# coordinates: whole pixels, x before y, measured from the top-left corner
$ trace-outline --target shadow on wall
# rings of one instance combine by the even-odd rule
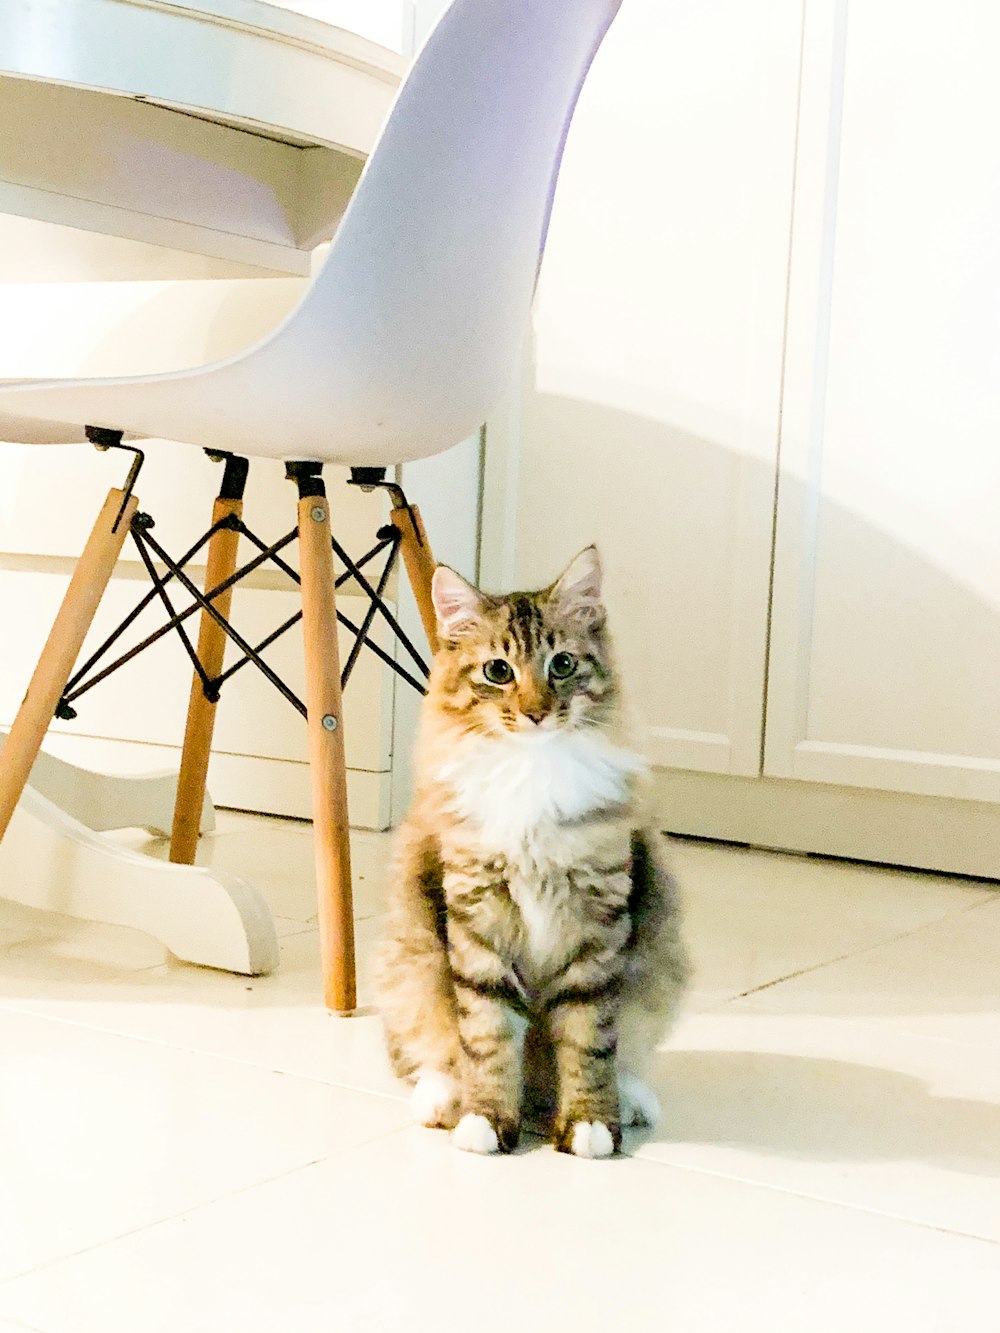
[[[520,479],[519,570],[522,581],[545,582],[561,569],[576,549],[596,539],[605,556],[613,630],[622,656],[628,692],[640,706],[646,721],[690,731],[714,733],[725,731],[733,666],[734,590],[752,609],[759,654],[765,650],[774,484],[774,467],[669,424],[579,399],[534,392],[526,405]],[[824,499],[819,518],[816,596],[812,610],[808,735],[814,739],[996,759],[1000,751],[1000,594],[994,601],[840,503]],[[941,515],[927,541],[941,540],[942,527],[959,528],[958,516]],[[781,498],[794,501],[795,479],[783,479]],[[974,571],[980,588],[990,585],[980,565]],[[730,423],[719,422],[729,437],[737,434]],[[843,734],[848,706],[851,734]]]

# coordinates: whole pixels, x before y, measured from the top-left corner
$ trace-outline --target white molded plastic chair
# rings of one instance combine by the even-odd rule
[[[236,356],[194,370],[129,378],[14,382],[0,388],[0,440],[45,444],[84,441],[88,426],[129,438],[168,438],[230,455],[383,467],[441,452],[476,430],[512,381],[538,272],[565,137],[583,79],[621,0],[453,0],[406,78],[321,269],[298,306],[272,334]],[[355,1004],[345,779],[329,518],[318,468],[292,468],[300,484],[299,531],[321,925],[328,1002],[342,1012]],[[0,760],[0,837],[6,828],[134,516],[136,497],[115,490],[101,513]],[[178,795],[173,860],[193,861],[215,708],[195,678]],[[393,518],[429,636],[434,630],[428,585],[433,563],[418,517],[399,500]],[[236,566],[233,534],[224,529],[211,539],[207,588],[223,582]],[[220,658],[225,632],[204,612],[199,648]],[[216,503],[215,518],[240,511],[242,496],[231,488]]]

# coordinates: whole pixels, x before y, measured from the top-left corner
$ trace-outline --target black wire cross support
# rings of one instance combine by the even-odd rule
[[[153,586],[71,677],[56,710],[56,717],[69,721],[78,715],[73,705],[79,698],[172,631],[176,632],[209,700],[218,701],[223,684],[251,662],[304,717],[308,714],[305,704],[262,657],[262,653],[303,618],[300,609],[256,645],[251,645],[214,604],[220,596],[266,563],[280,569],[296,586],[301,582],[298,573],[280,554],[299,536],[297,527],[269,546],[233,514],[218,521],[176,561],[150,533],[155,523],[147,513],[134,515],[129,530]],[[376,616],[381,616],[411,660],[415,670],[426,680],[430,669],[385,602],[385,592],[399,556],[400,532],[388,524],[378,530],[376,544],[358,560],[353,560],[334,538],[333,551],[345,570],[334,580],[337,589],[353,579],[370,603],[359,626],[337,609],[337,619],[355,638],[341,672],[341,687],[345,687],[364,647],[421,694],[427,693],[423,682],[369,636]],[[257,554],[215,587],[202,591],[186,571],[218,531],[225,529],[237,532],[256,548]],[[210,678],[185,627],[188,620],[200,610],[212,617],[243,655],[216,676]],[[168,615],[166,621],[144,639],[106,665],[101,665],[121,638],[150,604],[159,599]],[[193,599],[183,610],[177,611],[167,587],[174,581]],[[385,559],[374,585],[362,571],[383,554]]]

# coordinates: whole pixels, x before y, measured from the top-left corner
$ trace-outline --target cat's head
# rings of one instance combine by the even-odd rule
[[[482,735],[544,737],[565,729],[600,728],[611,724],[617,703],[617,686],[606,636],[600,561],[593,545],[579,554],[555,583],[540,591],[497,596],[481,593],[451,569],[440,565],[434,575],[432,591],[438,626],[439,646],[432,683],[432,702],[465,730]]]

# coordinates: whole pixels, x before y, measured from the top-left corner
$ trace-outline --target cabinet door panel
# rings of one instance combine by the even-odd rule
[[[1000,106],[995,54],[1000,43],[1000,12],[983,0],[958,0],[949,9],[899,0],[810,0],[807,15],[794,218],[770,662],[765,771],[770,774],[936,795],[1000,801],[1000,394],[1000,172],[994,139]]]
[[[540,285],[534,340],[536,374],[525,399],[519,468],[507,468],[507,486],[516,489],[516,580],[526,585],[553,578],[579,547],[596,539],[605,559],[615,635],[645,748],[656,763],[715,772],[759,774],[780,380],[801,20],[801,0],[715,0],[709,5],[664,5],[658,0],[629,0],[616,20],[585,87],[568,142]]]

